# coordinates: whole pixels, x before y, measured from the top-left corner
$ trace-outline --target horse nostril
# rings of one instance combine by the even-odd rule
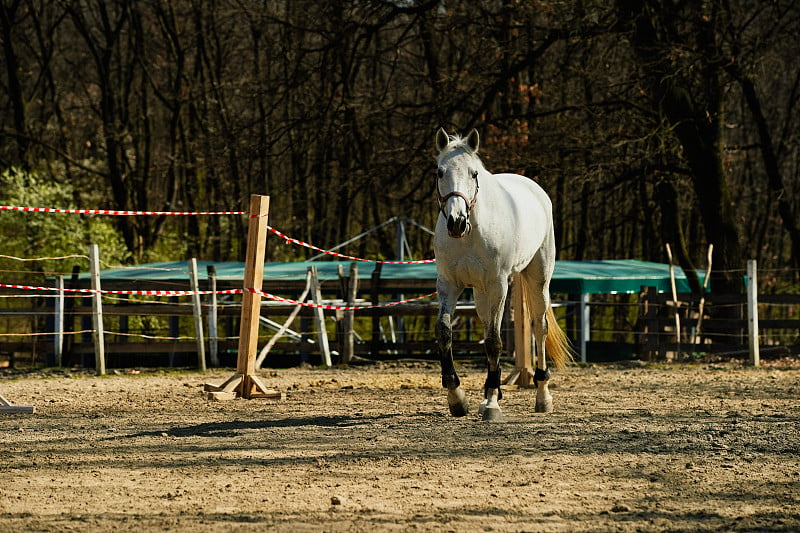
[[[454,229],[455,225],[455,219],[451,214],[447,219],[447,224],[448,232],[452,233]]]
[[[466,230],[467,222],[467,221],[466,217],[461,217],[459,220],[458,229],[459,229],[458,233],[460,234],[464,234]]]

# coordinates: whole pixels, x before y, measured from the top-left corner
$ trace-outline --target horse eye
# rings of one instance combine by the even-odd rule
[[[478,171],[476,170],[472,170],[472,177],[477,179],[478,175]]]
[[[443,178],[444,176],[444,169],[440,167],[438,168],[437,169],[437,177],[439,178]]]

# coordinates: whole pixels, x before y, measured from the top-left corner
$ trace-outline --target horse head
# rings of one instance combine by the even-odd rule
[[[474,128],[464,140],[458,135],[451,136],[441,127],[436,134],[436,146],[439,151],[437,162],[436,195],[440,210],[446,221],[449,237],[461,238],[472,230],[469,220],[470,212],[476,203],[479,186],[478,178],[480,170],[485,170],[477,154],[479,145],[479,133]]]

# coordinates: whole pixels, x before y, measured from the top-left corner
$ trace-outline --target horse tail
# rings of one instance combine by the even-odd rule
[[[547,307],[546,318],[548,327],[545,345],[545,352],[547,357],[556,369],[564,369],[566,365],[574,360],[573,354],[574,354],[571,343],[565,332],[560,327],[551,307]]]

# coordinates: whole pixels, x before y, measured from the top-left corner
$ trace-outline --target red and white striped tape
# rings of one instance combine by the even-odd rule
[[[204,215],[248,215],[248,212],[240,211],[228,211],[214,212],[210,211],[192,212],[156,211],[137,211],[115,210],[89,209],[70,209],[48,208],[10,206],[0,205],[0,210],[4,210],[24,212],[58,213],[75,214],[112,215],[121,216],[154,215],[176,215],[181,216]]]
[[[305,242],[289,237],[278,230],[268,225],[268,230],[282,238],[289,243],[299,245],[325,254],[350,260],[375,263],[394,264],[414,264],[431,263],[435,262],[435,259],[400,261],[377,260],[360,258],[343,254],[337,252],[326,250]]]
[[[248,215],[252,218],[269,215],[252,215],[248,212],[241,211],[203,212],[182,212],[148,211],[105,210],[89,209],[68,209],[10,206],[0,205],[0,210],[24,212],[58,213],[104,215],[130,216],[141,215],[176,215],[180,216],[205,215]],[[277,235],[289,243],[305,247],[325,254],[350,260],[375,263],[398,264],[413,264],[434,263],[435,259],[400,261],[377,260],[360,258],[324,249],[288,236],[271,226],[267,226],[268,230]]]
[[[273,300],[307,307],[318,308],[325,310],[358,310],[376,308],[383,308],[396,306],[429,298],[437,294],[437,292],[433,292],[419,297],[393,302],[388,302],[383,304],[360,306],[340,306],[324,304],[316,304],[307,302],[303,302],[278,296],[256,289],[249,288],[242,290],[254,293],[258,293],[267,298]]]
[[[139,291],[70,288],[58,289],[60,288],[0,283],[0,287],[21,290],[30,290],[54,292],[59,291],[86,294],[124,295],[167,296],[180,296],[222,294],[241,294],[246,292],[260,295],[271,300],[283,302],[306,307],[319,308],[326,310],[354,310],[391,307],[432,297],[438,293],[434,292],[419,297],[381,304],[365,306],[339,306],[324,304],[318,304],[290,299],[271,294],[260,289],[250,288],[220,290],[216,291],[205,290],[195,291],[163,291],[159,290]]]
[[[196,294],[202,295],[217,294],[241,294],[245,289],[232,289],[216,291],[193,291],[189,290],[179,291],[173,291],[151,290],[143,291],[115,290],[72,288],[67,288],[61,289],[53,287],[34,286],[11,284],[0,283],[0,287],[21,290],[31,290],[57,292],[59,291],[86,294],[93,294],[97,293],[107,295],[135,295],[158,296],[188,296]]]

